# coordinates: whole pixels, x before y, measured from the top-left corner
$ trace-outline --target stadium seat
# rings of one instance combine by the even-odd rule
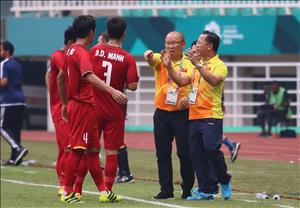
[[[210,9],[192,9],[192,14],[195,16],[210,16],[211,14],[211,13]]]
[[[125,17],[131,17],[132,15],[131,10],[125,9],[122,10],[122,15]]]
[[[277,8],[277,15],[286,15],[286,13],[285,8]]]
[[[158,10],[158,16],[164,16],[168,17],[172,16],[172,11],[169,9],[160,9],[162,10]]]
[[[264,15],[269,16],[276,16],[277,15],[277,11],[276,8],[264,8]]]
[[[212,9],[193,9],[192,12],[194,16],[219,16],[220,14],[220,10],[218,9],[214,9],[214,8]]]
[[[187,10],[183,9],[176,9],[172,10],[172,15],[176,17],[188,16],[187,15]]]
[[[225,15],[230,16],[238,16],[239,14],[239,9],[237,8],[229,8],[225,9]]]
[[[299,16],[300,14],[300,8],[291,8],[291,14],[297,16]]]
[[[144,10],[140,9],[135,9],[137,10],[132,10],[131,12],[132,16],[137,17],[144,17],[145,15],[145,14]]]
[[[241,8],[240,10],[240,14],[244,16],[252,16],[253,14],[252,8]]]

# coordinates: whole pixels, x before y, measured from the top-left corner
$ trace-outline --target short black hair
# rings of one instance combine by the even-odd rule
[[[83,15],[76,17],[74,21],[73,22],[73,27],[76,38],[83,38],[87,37],[90,31],[95,31],[96,25],[96,21],[94,17],[90,15]]]
[[[192,42],[190,47],[192,48],[193,46],[197,44],[197,40],[196,40]]]
[[[278,81],[277,80],[273,80],[271,83],[271,85],[275,85],[279,86],[280,85]]]
[[[215,33],[209,31],[205,31],[201,34],[203,34],[207,35],[206,40],[207,43],[212,43],[214,52],[217,53],[219,47],[220,41],[220,37]]]
[[[14,51],[14,47],[12,43],[8,41],[5,41],[1,43],[2,46],[5,51],[8,51],[11,56],[13,55]]]
[[[124,18],[120,17],[113,17],[109,19],[108,19],[106,23],[106,27],[109,37],[115,39],[120,39],[122,35],[123,32],[125,32],[127,25],[127,23]]]
[[[64,43],[65,45],[68,44],[69,41],[74,42],[76,41],[76,37],[72,26],[70,26],[65,30],[64,35]]]

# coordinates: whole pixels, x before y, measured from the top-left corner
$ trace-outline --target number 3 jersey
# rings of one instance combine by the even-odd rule
[[[136,64],[135,60],[133,56],[123,49],[119,47],[110,46],[106,44],[98,44],[93,47],[90,51],[90,56],[93,70],[96,75],[108,85],[122,92],[124,92],[127,86],[138,82],[139,78],[137,72]],[[94,89],[94,98],[96,102],[97,110],[102,118],[113,119],[120,116],[124,115],[125,111],[125,106],[116,102],[109,93],[104,92]]]

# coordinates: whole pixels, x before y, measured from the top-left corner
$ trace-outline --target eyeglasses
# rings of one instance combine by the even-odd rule
[[[175,42],[176,41],[172,42],[165,42],[165,45],[169,46],[172,45],[177,45],[182,43],[185,41],[179,41]]]
[[[202,45],[206,45],[210,43],[206,42],[201,42],[197,41],[197,44]]]

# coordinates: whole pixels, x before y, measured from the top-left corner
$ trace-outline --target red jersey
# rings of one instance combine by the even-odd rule
[[[50,87],[49,91],[50,99],[50,107],[52,119],[54,121],[61,119],[62,115],[62,103],[59,95],[57,83],[57,77],[60,69],[63,69],[65,66],[65,51],[61,50],[56,50],[52,55],[50,59]]]
[[[94,105],[93,90],[92,85],[83,79],[83,76],[88,73],[92,72],[92,68],[88,51],[81,45],[79,44],[73,44],[67,51],[66,55],[67,57],[67,62],[68,84],[68,92],[69,100],[75,100],[75,101],[89,104]]]
[[[134,57],[122,48],[110,46],[106,44],[99,44],[101,45],[96,45],[90,50],[90,54],[92,66],[95,74],[108,85],[119,91],[124,92],[125,86],[138,82],[139,78],[137,72],[136,63]],[[112,97],[109,93],[99,91],[94,88],[94,96],[96,103],[96,107],[101,117],[108,118],[114,118],[119,116],[124,115],[125,106],[121,104],[118,104]]]

